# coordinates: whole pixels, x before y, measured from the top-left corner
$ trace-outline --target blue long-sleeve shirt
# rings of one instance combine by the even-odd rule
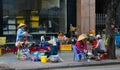
[[[17,42],[24,39],[25,36],[23,34],[24,30],[25,29],[21,27],[21,28],[18,29],[17,33],[16,42]]]

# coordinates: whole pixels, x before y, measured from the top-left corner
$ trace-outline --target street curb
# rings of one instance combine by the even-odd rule
[[[12,68],[7,65],[8,64],[0,63],[0,70],[15,70],[15,68]]]
[[[55,66],[52,66],[52,65],[38,68],[30,69],[29,70],[43,70],[56,69],[68,68],[81,67],[92,66],[96,66],[109,65],[114,65],[112,64],[116,65],[114,64],[120,64],[120,60],[102,60],[104,61],[91,62],[73,62],[63,63],[57,64],[57,62]],[[29,69],[20,69],[23,70],[27,70]]]

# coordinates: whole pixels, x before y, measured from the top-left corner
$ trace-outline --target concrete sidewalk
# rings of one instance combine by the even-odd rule
[[[120,64],[120,59],[111,60],[107,59],[108,60],[95,61],[93,60],[89,62],[84,61],[86,62],[82,61],[83,62],[77,62],[73,60],[73,53],[71,52],[62,52],[58,54],[60,55],[60,56],[64,61],[65,62],[53,63],[49,62],[45,63],[38,62],[34,62],[30,60],[26,60],[26,61],[19,60],[17,59],[15,54],[11,53],[4,54],[4,55],[0,57],[0,68],[6,68],[10,69],[12,68],[14,70],[14,69],[17,70],[35,70],[46,69],[44,70],[48,69],[63,68],[77,67],[88,66],[104,65],[116,64]],[[120,49],[117,49],[116,53],[118,57],[120,54]]]
[[[44,70],[51,69],[65,68],[77,67],[90,66],[106,65],[115,64],[120,64],[120,60],[102,60],[104,61],[99,61],[95,62],[97,61],[91,62],[75,62],[71,61],[73,62],[68,62],[54,63],[48,63],[50,62],[46,63],[34,62],[23,61],[25,62],[20,62],[18,63],[19,62],[11,63],[6,63],[6,67],[7,66],[10,68],[15,68],[17,70],[37,70],[46,69]]]

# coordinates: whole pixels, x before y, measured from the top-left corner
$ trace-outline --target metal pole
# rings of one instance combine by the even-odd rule
[[[89,1],[89,6],[88,4],[89,8],[89,33],[90,31],[90,0]]]

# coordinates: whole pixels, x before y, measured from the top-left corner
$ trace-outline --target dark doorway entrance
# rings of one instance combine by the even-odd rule
[[[3,36],[3,11],[2,0],[0,0],[0,36]]]
[[[103,29],[105,29],[105,11],[104,11],[106,0],[96,0],[96,32],[97,34],[101,34]]]

